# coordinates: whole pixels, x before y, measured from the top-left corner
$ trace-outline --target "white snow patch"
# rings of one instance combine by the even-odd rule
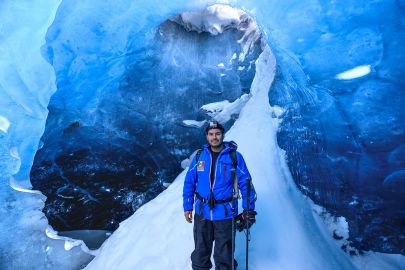
[[[249,18],[248,19],[249,22],[247,27],[242,29],[243,28],[239,28],[239,30],[243,30],[244,34],[240,40],[237,41],[243,45],[243,52],[239,54],[239,62],[243,62],[245,57],[248,53],[253,44],[259,40],[261,35],[260,32],[259,28],[255,21]]]
[[[181,163],[181,168],[186,169],[188,167],[189,167],[190,164],[192,159],[193,159],[196,154],[198,150],[198,149],[196,150],[191,154],[189,158],[184,159]]]
[[[282,108],[278,106],[273,106],[273,116],[276,118],[280,118],[285,112],[286,111]]]
[[[371,65],[362,65],[364,66],[359,66],[336,75],[336,78],[340,80],[348,80],[357,78],[362,77],[370,73],[371,71]]]
[[[202,11],[192,12],[185,12],[176,17],[171,19],[183,25],[187,30],[191,31],[204,32],[208,32],[213,35],[217,35],[221,33],[228,28],[237,26],[240,22],[240,17],[245,13],[239,9],[235,9],[227,5],[216,4],[208,7]]]
[[[201,121],[191,120],[184,120],[182,121],[185,126],[190,127],[201,128],[206,122],[206,120]]]
[[[242,96],[231,103],[227,100],[222,101],[208,104],[202,106],[201,109],[205,111],[206,115],[207,114],[214,119],[223,124],[227,122],[231,119],[232,115],[239,114],[244,105],[246,104],[249,99],[249,95],[247,94],[243,94]]]
[[[206,113],[212,117],[219,113],[220,112],[226,107],[229,106],[230,102],[228,100],[224,100],[224,101],[217,102],[204,105],[200,108],[206,111]]]
[[[168,188],[171,184],[172,183],[164,182],[161,184],[166,188]]]
[[[10,150],[10,155],[15,158],[20,160],[20,157],[19,152],[17,147],[12,147]]]
[[[10,124],[9,120],[5,117],[1,115],[0,116],[0,131],[4,131],[2,132],[7,133],[8,129],[10,125]]]
[[[14,177],[10,177],[9,179],[9,183],[10,187],[17,191],[26,193],[41,194],[42,194],[41,192],[37,190],[33,190],[22,186],[19,182],[16,181]]]
[[[56,240],[61,240],[65,241],[64,246],[65,250],[68,251],[72,249],[73,247],[80,246],[80,247],[82,251],[94,256],[98,255],[98,250],[90,250],[83,241],[84,240],[77,240],[67,237],[58,235],[56,231],[54,230],[49,226],[45,229],[45,233],[48,238]]]
[[[347,243],[347,239],[349,238],[349,227],[347,222],[345,218],[343,217],[336,217],[332,215],[324,208],[320,206],[315,204],[310,198],[307,198],[312,206],[314,213],[322,219],[324,225],[325,225],[329,232],[332,237],[335,233],[336,238],[337,237],[342,239],[335,239],[335,243],[337,244],[339,248],[344,244]]]
[[[195,31],[199,33],[204,32],[208,32],[213,35],[217,35],[223,33],[226,29],[234,28],[244,33],[244,34],[238,42],[242,44],[242,51],[239,55],[239,61],[243,62],[253,44],[260,39],[261,34],[258,26],[255,21],[246,14],[243,10],[231,7],[232,6],[221,4],[216,4],[199,11],[191,12],[185,12],[171,19],[172,21],[176,22],[184,27],[189,31]],[[236,58],[236,54],[234,54],[231,60]]]

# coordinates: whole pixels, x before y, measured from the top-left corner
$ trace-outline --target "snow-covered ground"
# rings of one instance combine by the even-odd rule
[[[280,110],[269,106],[267,95],[274,77],[267,74],[275,72],[275,59],[267,46],[257,61],[257,71],[252,87],[251,96],[234,125],[226,134],[226,140],[233,140],[239,143],[239,150],[244,156],[253,178],[254,185],[258,194],[257,209],[258,213],[257,222],[251,230],[252,236],[249,261],[250,269],[356,269],[348,256],[336,245],[326,227],[315,218],[310,203],[295,187],[284,160],[284,153],[277,145],[276,137],[279,121]],[[155,199],[142,207],[132,216],[120,224],[119,229],[103,244],[98,255],[85,269],[191,269],[190,253],[193,249],[192,225],[184,221],[182,205],[182,190],[186,169],[177,178],[169,188]],[[245,265],[244,234],[239,233],[236,242],[236,257],[240,265]]]

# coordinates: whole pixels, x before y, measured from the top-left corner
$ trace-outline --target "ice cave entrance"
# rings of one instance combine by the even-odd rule
[[[117,57],[113,47],[106,51],[108,41],[101,21],[92,31],[104,45],[90,51],[85,40],[78,33],[65,28],[71,17],[59,11],[47,34],[42,54],[54,67],[57,89],[48,106],[49,112],[40,148],[36,153],[30,176],[33,188],[41,191],[47,198],[43,211],[47,217],[51,226],[62,234],[91,241],[94,248],[98,246],[88,235],[95,231],[94,237],[104,239],[106,235],[100,232],[115,230],[120,222],[127,218],[142,205],[152,199],[168,186],[186,165],[185,161],[205,140],[202,126],[208,120],[214,118],[230,127],[249,98],[250,87],[255,73],[255,62],[262,50],[264,40],[255,21],[241,10],[223,5],[213,5],[201,11],[185,12],[164,21],[151,30],[152,34],[143,36],[145,45],[141,49],[132,47],[141,38],[136,35],[127,37],[126,50]]]

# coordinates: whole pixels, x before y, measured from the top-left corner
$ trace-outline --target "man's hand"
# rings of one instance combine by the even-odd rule
[[[188,223],[192,223],[192,212],[194,211],[190,210],[192,211],[185,211],[184,214],[185,218]]]
[[[245,210],[240,214],[236,217],[236,229],[240,232],[247,228],[250,228],[256,221],[255,217],[257,214],[257,212],[253,210],[249,210],[249,212]],[[247,217],[249,213],[249,222],[247,222]],[[247,225],[248,223],[248,227]]]

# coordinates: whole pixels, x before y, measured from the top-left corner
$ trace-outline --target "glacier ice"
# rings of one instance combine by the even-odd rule
[[[207,18],[206,25],[216,25],[220,20],[227,31],[216,28],[222,35],[212,35],[212,28],[204,28],[205,32],[187,31],[182,20],[177,18],[164,21],[149,30],[148,38],[142,47],[133,40],[139,37],[125,27],[126,19],[110,28],[104,25],[104,17],[90,16],[93,8],[79,16],[70,16],[72,9],[85,9],[90,3],[70,3],[63,1],[52,25],[48,30],[42,52],[55,69],[57,90],[48,103],[49,113],[44,133],[41,139],[42,144],[35,157],[30,178],[34,188],[42,191],[47,197],[44,211],[53,227],[58,230],[97,229],[115,230],[119,222],[130,216],[141,204],[150,200],[164,189],[164,183],[173,181],[180,171],[180,161],[204,141],[204,132],[189,123],[202,123],[210,116],[230,126],[246,100],[254,73],[253,61],[260,51],[258,27],[241,11],[231,15],[231,22],[217,15],[230,12],[222,6],[213,6],[207,12],[213,16]],[[215,116],[204,113],[207,104],[234,101],[228,106],[224,106]],[[120,35],[124,53],[105,38],[109,35]],[[71,24],[78,25],[84,35],[77,35],[78,28],[69,28]],[[234,54],[243,55],[243,61],[233,58]],[[93,30],[87,29],[86,25],[95,25]],[[183,122],[190,119],[196,122]],[[242,65],[247,68],[239,70]]]
[[[298,40],[302,45],[295,44],[292,40],[278,39],[274,41],[281,45],[282,50],[276,55],[283,60],[279,62],[279,75],[270,94],[270,103],[279,105],[286,110],[278,137],[279,145],[286,150],[289,166],[295,180],[304,193],[336,215],[346,216],[350,227],[350,239],[356,247],[367,250],[371,249],[386,252],[404,252],[403,222],[405,215],[403,210],[405,189],[398,186],[402,175],[394,173],[401,169],[405,156],[395,155],[395,163],[390,157],[405,143],[405,112],[402,107],[405,96],[401,90],[404,85],[403,78],[398,74],[398,70],[404,70],[402,60],[404,53],[393,49],[400,44],[404,44],[405,38],[398,33],[404,33],[403,15],[405,11],[394,1],[384,1],[370,2],[363,1],[340,3],[321,1],[305,10],[323,10],[310,18],[319,22],[314,28],[311,21],[308,29],[320,30]],[[399,178],[393,186],[385,185],[383,180],[393,174]],[[342,80],[338,77],[344,74],[351,78]],[[311,47],[306,47],[308,42],[307,38],[311,38]],[[391,12],[392,17],[383,16],[387,12]],[[357,204],[350,204],[356,196]],[[391,58],[395,53],[397,60]],[[355,75],[355,71],[363,73]]]
[[[45,230],[49,226],[45,217],[41,211],[44,205],[45,197],[37,193],[19,192],[30,188],[29,173],[38,144],[38,139],[43,132],[49,98],[54,90],[54,74],[52,68],[38,52],[44,41],[44,36],[53,18],[60,1],[34,1],[17,4],[13,1],[3,1],[0,10],[2,21],[0,28],[0,52],[2,56],[0,62],[0,172],[0,205],[1,226],[0,243],[0,269],[76,269],[87,264],[93,256],[86,253],[79,247],[74,248],[67,253],[63,247],[64,242],[50,239],[46,237]],[[12,174],[18,181],[9,181]]]
[[[270,96],[270,103],[283,111],[277,142],[286,152],[285,156],[292,175],[302,192],[334,214],[345,216],[349,226],[349,238],[358,248],[403,253],[404,187],[405,152],[403,95],[404,79],[404,17],[405,5],[403,1],[291,1],[251,1],[229,1],[234,6],[239,6],[255,19],[267,38],[277,60],[277,72]],[[55,94],[52,99],[55,106],[78,112],[82,109],[90,111],[98,107],[101,96],[107,104],[110,92],[105,90],[119,87],[119,81],[109,78],[120,78],[137,58],[150,56],[143,50],[152,38],[158,25],[183,12],[193,12],[217,1],[171,1],[162,5],[160,1],[150,1],[146,4],[127,1],[102,2],[48,1],[37,0],[17,4],[13,1],[3,1],[0,10],[2,21],[0,28],[0,128],[0,145],[2,215],[10,217],[2,222],[2,228],[17,227],[22,233],[15,236],[23,242],[4,241],[11,232],[7,230],[1,236],[1,261],[7,260],[6,269],[35,267],[39,269],[55,267],[76,257],[83,261],[90,259],[76,247],[68,252],[61,250],[62,243],[56,244],[59,250],[55,255],[46,253],[49,239],[44,238],[45,223],[40,212],[44,198],[34,194],[21,194],[10,188],[7,180],[12,174],[23,188],[30,188],[29,175],[35,152],[45,144],[38,141],[44,132],[50,97],[56,89],[66,89]],[[371,71],[363,76],[344,80],[338,78],[339,74],[360,66],[369,66]],[[19,251],[20,243],[32,263],[23,265],[13,254]],[[64,127],[74,132],[82,123],[73,119],[65,119]],[[367,258],[356,265],[362,269],[373,269],[373,260]],[[383,268],[401,268],[401,259],[393,259]],[[38,226],[17,222],[25,219],[28,212],[38,217],[30,221]],[[228,62],[220,60],[214,63],[215,68],[224,69]],[[205,86],[213,95],[222,94],[223,90]],[[251,77],[255,70],[247,66],[236,69],[249,71],[246,76]],[[244,54],[231,54],[230,59],[244,59]],[[153,62],[144,62],[144,70],[153,68]],[[222,70],[217,76],[227,78],[228,74]],[[248,83],[240,93],[250,92]],[[213,100],[199,103],[198,108],[205,104],[220,100]],[[203,120],[186,117],[182,120]],[[52,42],[55,52],[48,47]],[[106,127],[111,124],[106,117]],[[129,62],[122,62],[126,56]],[[31,246],[42,247],[35,250]],[[277,253],[276,247],[270,251]],[[354,261],[363,259],[357,256]]]

